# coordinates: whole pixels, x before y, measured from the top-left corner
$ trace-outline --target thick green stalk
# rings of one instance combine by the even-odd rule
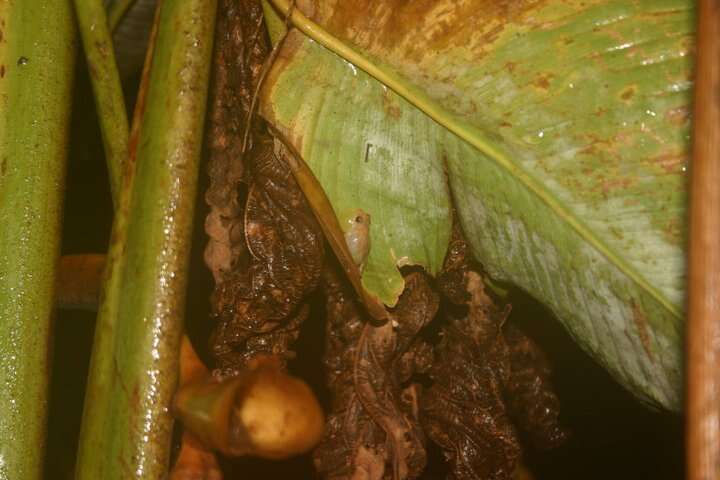
[[[0,479],[23,480],[41,478],[45,440],[49,372],[51,320],[53,314],[56,267],[59,251],[64,181],[75,52],[73,17],[70,4],[63,0],[0,1],[0,148]]]
[[[114,49],[105,9],[102,0],[74,0],[78,22],[95,98],[105,154],[108,166],[113,202],[117,205],[123,161],[127,158],[127,151],[129,129],[120,77],[115,59]]]
[[[173,419],[169,410],[177,379],[179,346],[182,331],[188,258],[208,81],[216,3],[212,0],[163,0],[161,7],[145,108],[137,141],[136,166],[131,160],[125,169],[131,171],[125,175],[109,253],[107,276],[99,314],[82,426],[76,474],[77,479],[157,479],[166,476]]]

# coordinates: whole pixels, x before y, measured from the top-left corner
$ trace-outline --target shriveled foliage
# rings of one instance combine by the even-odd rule
[[[210,186],[205,196],[211,210],[206,220],[206,230],[210,238],[205,254],[206,262],[213,272],[216,284],[213,300],[213,312],[218,324],[212,339],[212,349],[220,375],[236,373],[257,353],[271,353],[289,357],[289,344],[297,338],[299,326],[308,313],[302,299],[318,284],[324,251],[321,232],[286,163],[279,157],[273,141],[262,120],[251,115],[252,97],[269,50],[262,23],[262,10],[258,2],[225,2],[220,6],[221,18],[216,37],[216,66],[212,95],[211,126],[208,137]],[[245,139],[246,127],[250,129],[247,143]]]
[[[510,479],[514,477],[520,455],[520,446],[514,419],[519,427],[527,432],[536,444],[548,448],[559,445],[566,436],[558,423],[558,400],[549,382],[549,367],[537,345],[519,330],[506,324],[509,308],[500,308],[486,291],[478,267],[470,256],[467,244],[457,226],[438,284],[446,299],[457,308],[447,308],[441,340],[436,349],[436,360],[429,374],[434,383],[423,397],[421,417],[429,437],[441,446],[451,466],[451,479]]]
[[[380,326],[372,325],[364,314],[348,285],[331,266],[325,270],[324,281],[328,312],[326,364],[333,402],[325,438],[314,455],[319,472],[328,478],[415,478],[423,472],[426,459],[423,434],[419,425],[417,385],[409,383],[414,367],[411,348],[420,329],[429,323],[437,311],[439,299],[423,273],[412,273],[406,277],[407,287],[392,315],[392,320]]]

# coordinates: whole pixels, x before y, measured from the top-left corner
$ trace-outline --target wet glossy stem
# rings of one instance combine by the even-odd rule
[[[138,100],[143,113],[137,141],[131,137],[128,170],[135,173],[124,176],[109,252],[106,279],[99,312],[82,424],[76,475],[78,480],[158,479],[167,476],[172,424],[169,408],[176,387],[191,234],[214,26],[216,2],[212,0],[163,0],[160,4],[156,39],[145,100]]]
[[[107,23],[111,32],[115,30],[118,25],[132,5],[134,4],[136,0],[116,0],[111,6],[108,11],[107,15],[108,23]]]
[[[75,8],[91,80],[109,174],[113,202],[117,207],[122,165],[127,157],[127,149],[129,130],[120,77],[117,67],[108,21],[102,0],[74,0]]]
[[[3,40],[0,44],[0,460],[0,479],[41,479],[45,441],[49,368],[51,319],[54,305],[55,276],[59,250],[64,182],[76,42],[71,4],[63,0],[47,0],[39,2],[29,1],[0,2],[0,30]]]
[[[720,478],[720,62],[720,0],[700,0],[698,11],[698,51],[696,71],[693,142],[693,156],[691,184],[688,323],[687,342],[687,480],[716,480]]]

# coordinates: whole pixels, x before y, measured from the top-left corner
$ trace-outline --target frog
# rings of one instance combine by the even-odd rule
[[[347,247],[355,264],[356,264],[361,273],[365,265],[370,249],[370,214],[359,208],[353,210],[342,216],[341,225]]]

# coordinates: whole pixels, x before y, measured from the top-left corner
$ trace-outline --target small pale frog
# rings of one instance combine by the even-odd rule
[[[353,260],[360,270],[362,271],[370,249],[370,215],[361,209],[355,209],[343,217],[341,224],[345,240]]]

